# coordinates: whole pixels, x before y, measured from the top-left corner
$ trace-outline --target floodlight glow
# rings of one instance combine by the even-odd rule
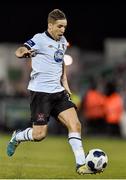
[[[65,66],[66,64],[67,66],[72,64],[73,62],[73,58],[69,55],[65,54],[64,57]]]

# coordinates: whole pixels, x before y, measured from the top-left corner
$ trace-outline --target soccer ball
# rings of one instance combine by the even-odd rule
[[[99,149],[92,149],[87,153],[86,158],[86,164],[88,168],[94,172],[97,172],[104,171],[104,170],[106,167],[108,163],[108,157],[107,155],[103,150]]]

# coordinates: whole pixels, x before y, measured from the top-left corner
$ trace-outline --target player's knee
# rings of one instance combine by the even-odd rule
[[[34,141],[39,141],[43,140],[46,136],[46,132],[35,132],[34,134],[33,132],[33,137]]]

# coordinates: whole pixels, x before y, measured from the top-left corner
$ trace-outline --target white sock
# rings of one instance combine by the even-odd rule
[[[81,164],[85,164],[85,155],[84,150],[82,145],[82,141],[81,138],[80,133],[76,132],[73,132],[68,134],[68,139],[74,153],[75,157],[76,164],[83,165]]]
[[[16,136],[16,141],[32,141],[33,139],[32,133],[33,129],[32,128],[28,128],[24,130],[17,133]]]

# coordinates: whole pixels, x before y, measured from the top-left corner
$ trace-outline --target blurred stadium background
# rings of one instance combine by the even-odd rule
[[[29,60],[22,59],[22,60],[16,58],[14,54],[16,48],[36,33],[46,30],[46,20],[48,12],[55,8],[59,8],[65,12],[68,18],[68,27],[66,32],[66,36],[69,42],[69,46],[66,54],[71,56],[73,60],[71,64],[67,66],[68,79],[74,95],[71,97],[78,107],[78,113],[82,126],[82,135],[84,139],[85,148],[86,152],[90,149],[97,147],[105,150],[109,157],[109,164],[104,174],[91,177],[97,179],[115,179],[126,178],[125,166],[126,162],[125,155],[126,146],[125,142],[126,134],[126,117],[125,113],[126,109],[126,35],[125,12],[125,3],[77,3],[66,3],[62,1],[54,1],[52,2],[48,1],[41,3],[25,3],[20,4],[11,2],[1,4],[0,19],[1,24],[0,43],[0,178],[13,179],[34,178],[73,178],[77,179],[82,177],[76,175],[73,163],[74,162],[72,154],[67,143],[67,132],[65,128],[51,117],[51,121],[49,123],[49,137],[41,143],[35,145],[31,143],[21,145],[14,158],[9,159],[6,154],[6,146],[10,137],[10,135],[14,129],[23,128],[27,127],[30,123],[29,100],[29,95],[27,89],[27,85],[31,68]],[[104,117],[105,124],[102,124],[102,132],[98,129],[99,124],[91,124],[91,130],[83,111],[83,101],[86,94],[90,87],[90,81],[92,76],[97,85],[97,90],[98,90],[105,95],[105,91],[106,83],[110,81],[116,81],[116,88],[123,101],[123,110],[120,117],[116,123],[117,127],[113,131],[109,128],[105,118]],[[89,176],[85,176],[88,180]]]

